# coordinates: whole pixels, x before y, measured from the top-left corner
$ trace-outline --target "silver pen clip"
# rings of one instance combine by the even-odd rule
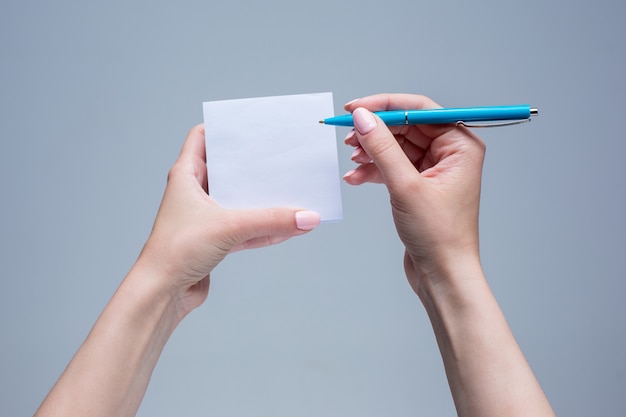
[[[526,119],[518,120],[511,120],[498,122],[478,123],[467,123],[463,121],[457,121],[456,124],[458,126],[464,126],[470,128],[475,128],[498,127],[508,126],[515,125],[530,122],[532,116],[537,116],[539,112],[537,108],[530,108],[530,117]]]
[[[506,121],[493,123],[486,123],[482,124],[478,123],[474,124],[475,123],[468,123],[461,121],[457,121],[456,124],[458,126],[463,126],[469,128],[480,128],[501,127],[515,125],[530,122],[531,118],[526,119],[510,121]]]

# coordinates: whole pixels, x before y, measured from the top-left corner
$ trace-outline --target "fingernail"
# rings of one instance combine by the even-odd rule
[[[360,155],[363,151],[361,147],[359,147],[352,153],[351,158],[353,160]]]
[[[299,211],[295,213],[296,225],[298,229],[303,230],[312,230],[320,224],[320,216],[318,213],[311,211]]]
[[[354,99],[350,101],[344,105],[344,108],[349,106],[359,100],[359,98],[355,99]]]
[[[356,108],[352,114],[355,127],[362,135],[366,134],[372,131],[377,125],[376,121],[371,113],[367,110],[363,108]]]
[[[355,135],[355,132],[353,128],[346,136],[344,139],[344,143],[348,143]]]
[[[351,176],[352,176],[352,174],[356,172],[356,169],[353,169],[349,171],[344,174],[343,179],[345,179]]]

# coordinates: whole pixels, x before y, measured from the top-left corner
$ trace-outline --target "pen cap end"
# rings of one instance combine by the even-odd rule
[[[533,116],[538,116],[539,112],[537,108],[531,108],[530,111],[530,115]]]

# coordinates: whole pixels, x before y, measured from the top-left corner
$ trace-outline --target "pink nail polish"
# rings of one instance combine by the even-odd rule
[[[369,133],[376,128],[377,124],[375,119],[373,115],[367,110],[363,108],[356,108],[352,114],[355,127],[362,135],[368,134]]]
[[[346,136],[344,139],[344,143],[348,143],[355,135],[355,132],[353,128]]]
[[[320,216],[318,213],[311,211],[299,211],[295,213],[296,225],[298,229],[303,230],[312,230],[320,224]]]
[[[344,174],[343,179],[345,179],[351,176],[356,172],[356,169],[353,169],[349,171]]]

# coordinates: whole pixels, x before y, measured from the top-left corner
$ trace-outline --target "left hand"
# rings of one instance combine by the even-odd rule
[[[180,319],[207,298],[211,270],[229,253],[237,250],[261,247],[278,243],[297,235],[301,235],[315,228],[320,222],[318,213],[290,208],[277,208],[246,210],[230,210],[220,207],[208,194],[208,183],[203,125],[198,125],[190,131],[178,159],[169,172],[167,186],[150,236],[137,262],[147,262],[160,279],[160,284],[169,288],[180,301]]]

